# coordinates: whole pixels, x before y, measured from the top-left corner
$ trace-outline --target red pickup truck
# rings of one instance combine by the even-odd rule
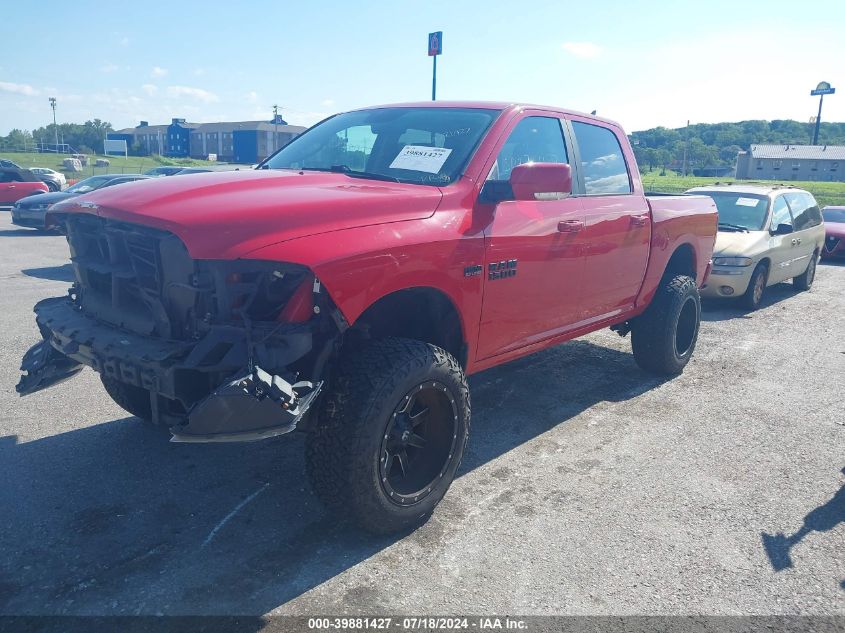
[[[425,519],[445,494],[461,461],[470,426],[470,396],[465,376],[604,327],[631,334],[634,357],[643,369],[666,374],[681,373],[695,348],[700,320],[699,286],[706,280],[718,222],[715,204],[706,196],[645,196],[626,134],[613,122],[553,107],[465,102],[439,102],[376,107],[335,115],[305,132],[251,171],[206,173],[134,183],[73,198],[52,207],[48,220],[66,234],[76,279],[67,296],[43,300],[34,307],[44,340],[25,354],[18,391],[25,395],[70,377],[86,365],[99,372],[108,394],[129,413],[170,427],[175,442],[251,441],[300,429],[306,433],[307,473],[316,492],[330,506],[377,533],[404,529]]]

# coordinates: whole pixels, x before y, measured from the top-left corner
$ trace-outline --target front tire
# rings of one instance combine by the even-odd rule
[[[306,441],[306,470],[313,489],[328,508],[341,516],[347,516],[372,533],[387,534],[415,527],[427,519],[448,490],[463,456],[470,425],[469,391],[464,374],[458,362],[443,349],[420,341],[397,338],[374,340],[361,349],[349,350],[341,360],[331,388],[324,397],[317,420]]]
[[[814,251],[808,264],[807,268],[804,273],[793,278],[793,284],[796,290],[801,291],[806,291],[810,289],[814,280],[816,272],[818,257],[818,253]]]
[[[681,373],[690,359],[696,344],[700,325],[701,307],[699,291],[694,279],[685,275],[678,275],[664,282],[658,290],[651,304],[643,314],[634,321],[632,328],[632,348],[635,360],[643,370],[662,375],[676,375]]]
[[[142,388],[127,384],[102,375],[100,375],[101,381],[105,389],[108,394],[116,404],[129,413],[147,422],[152,423],[152,412],[149,391]]]
[[[743,305],[747,310],[752,311],[756,310],[761,306],[767,285],[768,269],[765,263],[760,263],[753,272],[747,289],[741,300]]]

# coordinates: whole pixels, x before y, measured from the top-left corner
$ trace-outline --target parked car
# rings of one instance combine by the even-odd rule
[[[665,375],[680,374],[694,352],[700,324],[699,285],[706,282],[718,218],[713,200],[704,196],[645,196],[630,143],[619,124],[553,107],[481,103],[429,102],[352,111],[329,118],[293,140],[255,170],[231,171],[97,191],[55,205],[50,213],[67,234],[77,279],[70,295],[43,300],[34,307],[44,340],[26,354],[18,392],[25,395],[65,380],[87,364],[99,372],[107,393],[128,412],[170,428],[175,442],[251,441],[299,430],[306,432],[307,471],[315,490],[329,506],[376,532],[403,530],[426,519],[448,489],[462,458],[471,422],[467,376],[604,327],[631,334],[635,361],[646,370]]]
[[[181,175],[199,173],[205,173],[213,171],[208,168],[198,168],[195,167],[191,168],[186,168],[182,169],[173,175]]]
[[[146,171],[144,174],[145,175],[153,177],[160,177],[171,176],[175,175],[179,173],[186,168],[183,167],[173,166],[159,166]]]
[[[10,160],[4,159],[0,159],[0,168],[19,169],[17,170],[24,169],[20,165]]]
[[[828,259],[841,258],[845,258],[845,206],[827,206],[822,211],[825,227],[825,245],[822,251],[822,258]]]
[[[145,180],[150,178],[139,174],[107,174],[109,175],[92,176],[73,185],[64,191],[48,193],[35,197],[30,197],[19,200],[12,209],[12,223],[24,227],[44,229],[46,213],[56,203],[73,197],[99,189],[137,180]]]
[[[67,185],[67,181],[65,175],[60,172],[48,168],[38,167],[29,168],[33,174],[47,184],[51,192],[55,192],[62,191]]]
[[[13,168],[0,168],[0,206],[8,206],[27,196],[44,193],[49,191],[49,187],[28,170]]]
[[[720,298],[739,297],[747,309],[753,310],[761,306],[766,287],[792,279],[797,290],[808,290],[814,281],[816,266],[824,244],[824,230],[821,212],[813,196],[806,191],[791,186],[731,184],[697,187],[687,192],[711,196],[719,209],[718,235],[714,251],[713,268],[706,286],[701,290],[704,298]]]

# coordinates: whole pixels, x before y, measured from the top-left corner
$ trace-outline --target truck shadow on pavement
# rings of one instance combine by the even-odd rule
[[[843,484],[830,500],[811,511],[804,517],[802,526],[792,534],[787,536],[780,532],[774,535],[763,533],[761,535],[763,547],[775,572],[793,567],[793,562],[791,556],[791,550],[814,532],[829,532],[845,521],[845,484]],[[845,580],[839,585],[845,590]],[[845,476],[845,467],[841,472]]]
[[[24,269],[20,270],[23,274],[28,276],[42,279],[72,283],[75,279],[73,268],[71,264],[67,263],[62,265],[36,268]]]
[[[423,548],[437,543],[445,530],[461,528],[436,514],[426,526],[408,535],[373,537],[327,515],[310,490],[304,475],[303,438],[299,435],[251,444],[190,445],[168,443],[169,434],[129,417],[23,443],[13,436],[0,438],[0,549],[0,614],[200,614],[205,615],[264,614],[326,582],[404,538]],[[631,355],[583,341],[575,341],[472,377],[473,427],[460,477],[603,401],[627,401],[663,382],[638,371]],[[365,579],[321,601],[320,611],[335,613],[359,604],[360,608],[378,606],[376,590]],[[471,490],[456,498],[447,497],[447,514],[476,501]],[[35,395],[45,413],[50,407],[50,391]],[[245,617],[242,630],[256,630],[261,621]],[[84,421],[85,412],[66,411],[71,420]]]

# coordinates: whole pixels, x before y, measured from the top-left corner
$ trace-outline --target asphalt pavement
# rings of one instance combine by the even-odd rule
[[[57,387],[20,399],[14,391],[21,356],[39,337],[31,309],[37,299],[64,294],[72,276],[65,239],[11,226],[8,212],[0,211],[0,610],[0,614],[396,614],[845,614],[845,265],[821,264],[812,291],[797,294],[788,283],[770,289],[763,309],[749,315],[733,304],[707,305],[695,356],[683,375],[669,381],[653,378],[636,368],[628,341],[606,330],[472,377],[473,429],[463,466],[447,497],[427,525],[403,537],[375,538],[327,515],[305,482],[302,437],[292,436],[251,444],[191,445],[168,443],[169,435],[128,415],[111,402],[90,369]]]

